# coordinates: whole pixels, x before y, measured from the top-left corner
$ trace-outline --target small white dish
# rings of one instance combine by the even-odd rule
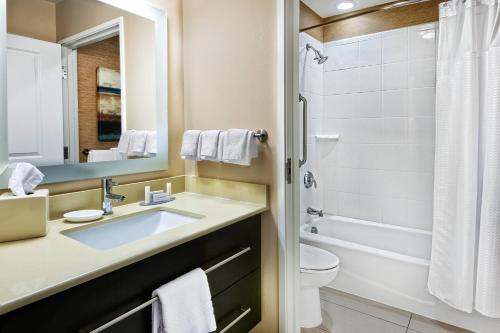
[[[102,210],[80,210],[78,211],[74,211],[66,213],[63,215],[65,219],[69,222],[85,222],[94,221],[102,217],[104,213]]]

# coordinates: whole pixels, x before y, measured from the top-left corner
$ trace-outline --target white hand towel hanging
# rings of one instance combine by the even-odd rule
[[[146,145],[144,153],[145,156],[155,156],[157,153],[157,132],[155,131],[149,131],[147,134]]]
[[[126,131],[121,134],[120,139],[118,145],[118,150],[120,153],[125,155],[128,154],[131,140],[130,141],[132,134],[136,131],[132,130],[128,130],[130,131]]]
[[[200,157],[202,160],[217,161],[221,161],[221,157],[222,156],[218,155],[219,149],[219,138],[221,131],[219,130],[210,130],[201,132],[200,141],[201,146],[200,151]]]
[[[129,149],[129,156],[144,156],[145,149],[146,147],[146,143],[148,132],[146,131],[134,131],[131,138],[132,138],[132,142],[130,144]]]
[[[13,172],[9,180],[8,187],[14,195],[18,196],[22,196],[33,193],[36,186],[40,184],[44,177],[44,174],[39,171],[36,167],[31,164],[27,163],[17,163]]]
[[[251,165],[251,159],[258,157],[257,144],[257,140],[254,136],[254,132],[243,129],[229,129],[224,137],[222,151],[222,158],[223,162],[247,166]]]
[[[208,333],[216,330],[216,324],[209,286],[206,274],[202,269],[198,268],[164,285],[153,292],[153,297],[157,296],[159,300],[153,304],[153,333]]]
[[[199,160],[199,151],[200,147],[199,143],[201,131],[199,130],[186,130],[183,136],[183,140],[181,150],[181,157],[186,160],[195,160],[195,161]]]

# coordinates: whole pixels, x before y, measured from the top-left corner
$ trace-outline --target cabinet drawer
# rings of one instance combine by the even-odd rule
[[[154,289],[197,267],[207,268],[246,247],[251,247],[251,250],[208,274],[211,293],[214,298],[260,266],[260,216],[256,215],[212,233],[153,256],[100,277],[0,316],[0,333],[43,332],[57,333],[62,332],[74,333],[83,328],[96,327],[149,300]],[[128,325],[118,330],[110,329],[110,332],[151,332],[151,313],[149,308],[139,312],[128,320]]]
[[[261,319],[261,282],[260,277],[261,271],[259,268],[212,299],[217,323],[217,332],[223,331],[229,333],[248,333]]]

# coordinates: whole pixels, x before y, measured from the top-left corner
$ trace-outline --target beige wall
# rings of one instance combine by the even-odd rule
[[[236,166],[206,162],[198,163],[196,172],[203,177],[236,180],[266,184],[270,185],[271,212],[264,214],[262,226],[262,294],[263,298],[262,321],[254,332],[274,333],[278,331],[278,282],[275,168],[276,154],[276,112],[277,108],[276,93],[276,2],[272,0],[183,0],[184,52],[184,83],[186,129],[266,128],[270,133],[269,143],[260,146],[260,157],[252,163],[251,167]]]
[[[155,55],[154,22],[95,0],[66,0],[56,4],[57,36],[58,41],[116,18],[123,17],[124,21],[125,48],[126,104],[127,129],[148,130],[155,130],[156,128]]]
[[[128,183],[160,178],[171,176],[184,174],[184,162],[179,156],[182,135],[184,128],[183,103],[183,69],[182,46],[182,0],[151,0],[150,3],[166,11],[167,15],[168,35],[167,33],[168,47],[168,114],[169,130],[168,134],[169,142],[169,169],[165,171],[113,177],[120,183]],[[101,186],[100,179],[90,179],[92,180],[45,185],[41,188],[49,188],[52,194],[65,193],[80,190],[96,188]]]
[[[55,8],[55,4],[44,0],[7,0],[7,31],[10,33],[51,42],[56,42],[56,23],[55,19],[56,13]]]

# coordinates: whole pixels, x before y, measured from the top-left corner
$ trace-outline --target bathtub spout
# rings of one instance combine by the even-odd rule
[[[320,217],[323,217],[323,212],[322,210],[318,210],[311,207],[308,207],[307,210],[307,214],[312,215],[316,215]]]

